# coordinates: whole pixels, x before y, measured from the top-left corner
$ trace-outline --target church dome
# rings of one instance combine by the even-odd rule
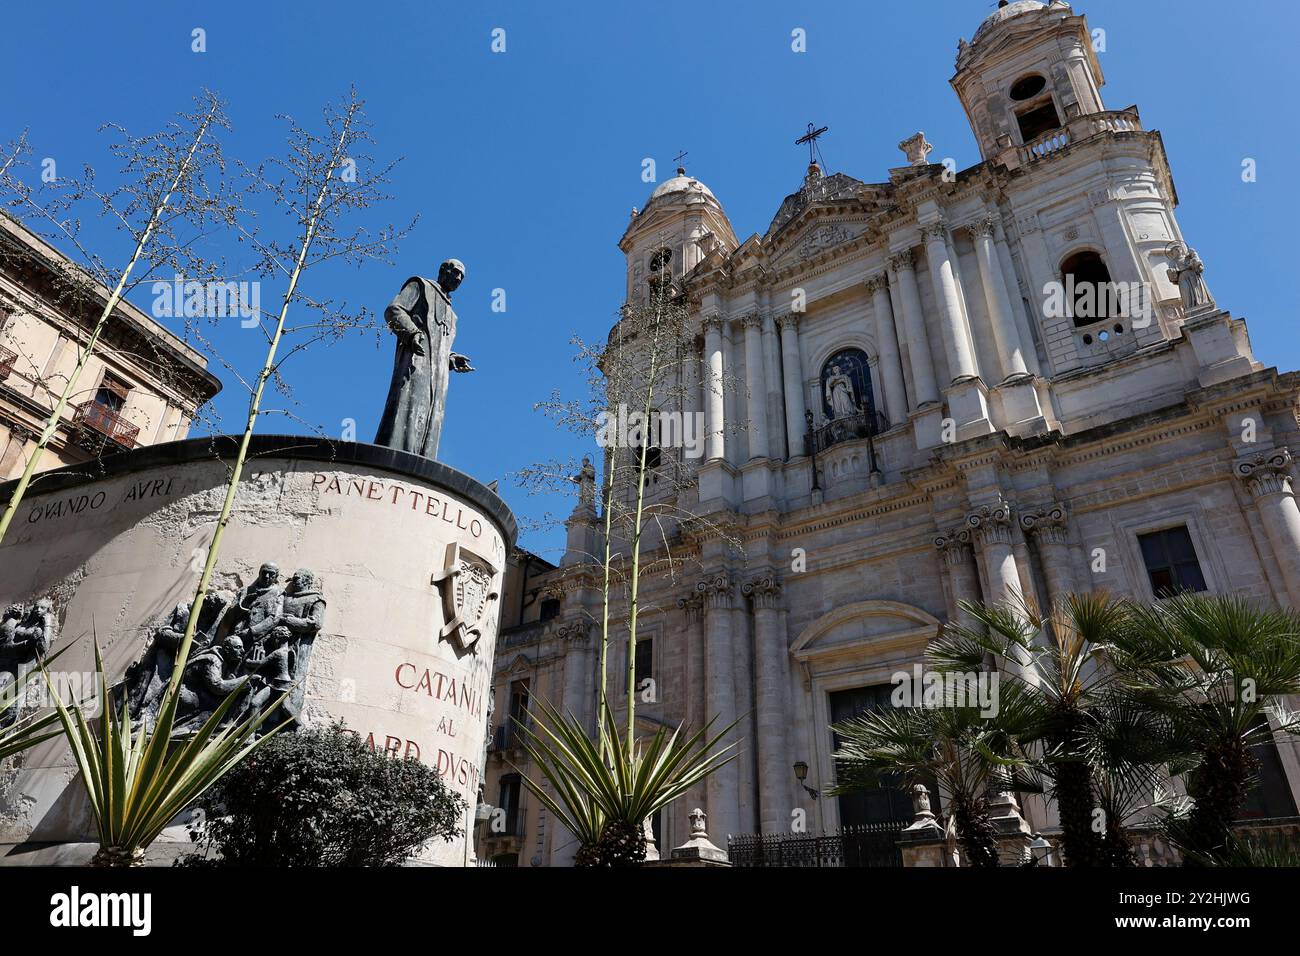
[[[687,176],[683,167],[678,167],[676,176],[661,183],[652,193],[649,201],[669,199],[682,202],[698,201],[706,198],[712,200],[716,203],[716,199],[708,187],[695,178]]]
[[[1047,4],[1038,0],[1014,0],[1014,2],[1006,2],[1001,5],[988,17],[984,21],[976,32],[973,39],[976,43],[992,30],[1002,23],[1028,13],[1035,12],[1046,8]]]

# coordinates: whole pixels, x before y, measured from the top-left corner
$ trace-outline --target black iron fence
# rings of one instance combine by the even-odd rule
[[[728,850],[731,864],[738,867],[853,867],[886,868],[902,867],[902,859],[898,844],[905,823],[900,821],[843,827],[834,834],[753,834],[730,837],[728,841]]]

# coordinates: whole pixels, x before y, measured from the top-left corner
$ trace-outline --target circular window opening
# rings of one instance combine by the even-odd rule
[[[1103,342],[1108,341],[1110,337],[1110,333],[1106,330],[1102,330],[1098,335],[1099,340]]]
[[[1009,91],[1010,99],[1017,101],[1023,101],[1031,98],[1042,92],[1046,85],[1046,80],[1042,75],[1032,74],[1021,78],[1013,83]]]
[[[1089,345],[1093,344],[1093,337],[1089,334],[1085,334],[1083,337],[1083,341],[1085,345]]]
[[[1114,326],[1114,330],[1116,334],[1123,334],[1124,330],[1123,324],[1117,323]]]

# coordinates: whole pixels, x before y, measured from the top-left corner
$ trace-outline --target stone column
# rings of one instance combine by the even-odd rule
[[[1255,501],[1257,511],[1268,537],[1292,607],[1300,607],[1300,511],[1293,492],[1291,472],[1293,461],[1289,449],[1269,450],[1234,462],[1234,473],[1245,482]]]
[[[764,360],[764,382],[766,391],[769,433],[768,437],[769,457],[783,458],[788,448],[786,433],[784,403],[782,392],[780,345],[775,322],[770,314],[762,319],[762,337]]]
[[[776,319],[780,327],[783,364],[788,452],[790,458],[802,457],[805,453],[803,441],[806,428],[805,419],[806,404],[803,389],[802,368],[798,336],[799,313],[787,313]]]
[[[1032,535],[1036,541],[1045,579],[1049,601],[1054,604],[1061,601],[1076,589],[1067,539],[1066,513],[1062,505],[1056,504],[1047,508],[1025,513],[1020,516],[1021,528],[1027,536]]]
[[[705,339],[705,357],[704,374],[705,408],[707,422],[706,445],[706,460],[722,460],[725,454],[725,419],[724,412],[722,319],[715,315],[704,319]]]
[[[938,304],[943,341],[947,356],[950,375],[953,381],[978,375],[964,317],[961,311],[951,258],[948,246],[946,225],[940,221],[923,227],[922,232],[926,247],[936,300]]]
[[[704,629],[704,594],[698,590],[688,596],[678,600],[678,606],[682,613],[685,636],[685,667],[684,686],[685,704],[682,711],[686,725],[693,730],[703,727],[708,722],[706,694],[706,663]],[[683,802],[686,807],[704,804],[705,786],[699,783],[687,793]]]
[[[902,423],[905,419],[908,409],[893,315],[889,295],[888,277],[882,273],[872,277],[865,283],[871,296],[876,330],[878,365],[881,375],[881,385],[890,424]]]
[[[1015,603],[1023,599],[1018,568],[1012,544],[1011,525],[1011,510],[1008,504],[1002,502],[995,505],[985,505],[971,512],[967,518],[967,524],[982,553],[990,592],[987,599],[991,604],[1009,601]]]
[[[686,345],[680,374],[681,378],[681,405],[684,416],[693,415],[698,412],[702,411],[699,390],[701,375],[700,355],[695,341],[689,341]]]
[[[749,445],[750,459],[767,458],[769,454],[768,433],[766,417],[763,368],[761,318],[756,314],[750,314],[744,318],[747,403],[749,423]]]
[[[593,700],[595,693],[591,652],[591,628],[589,622],[581,620],[563,623],[554,632],[562,644],[564,656],[562,699],[564,712],[572,714],[594,729],[595,720],[588,720],[589,713],[594,713],[595,706]]]
[[[979,273],[999,358],[1002,363],[1005,378],[1028,374],[1012,304],[1006,288],[994,244],[995,218],[989,215],[969,227],[977,254]]]
[[[734,653],[732,619],[734,587],[728,575],[724,573],[698,584],[704,596],[705,617],[706,720],[714,720],[718,729],[731,725],[736,719],[736,692],[732,667]],[[733,760],[706,779],[707,806],[715,823],[713,832],[725,842],[727,835],[738,835],[740,786],[739,761]],[[722,742],[743,745],[734,729]]]
[[[994,246],[1006,290],[1013,306],[1013,315],[1024,350],[1023,356],[1028,370],[1031,374],[1037,376],[1042,374],[1036,350],[1034,332],[1024,309],[1017,275],[1010,251],[1005,238],[1004,230],[997,229],[994,236]]]
[[[963,527],[935,537],[935,545],[943,557],[947,572],[953,601],[952,620],[962,627],[973,628],[976,623],[973,617],[960,606],[961,602],[976,603],[980,601],[979,579],[972,548],[970,531]]]
[[[778,607],[782,585],[774,575],[768,574],[746,584],[742,590],[753,601],[756,692],[756,725],[755,740],[758,750],[759,821],[762,833],[784,833],[787,828],[791,809],[789,795],[790,762],[787,745],[786,725],[790,711],[787,705],[786,690],[788,683],[788,649]]]
[[[895,273],[900,293],[903,321],[908,343],[917,406],[939,402],[939,393],[936,382],[934,366],[926,335],[924,318],[918,289],[912,251],[908,249],[891,256],[889,260],[889,267]]]

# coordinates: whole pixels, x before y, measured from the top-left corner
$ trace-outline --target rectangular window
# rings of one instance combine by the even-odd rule
[[[115,412],[120,412],[130,391],[130,385],[110,373],[105,372],[96,393],[95,402]]]
[[[1153,593],[1157,599],[1162,599],[1184,591],[1206,591],[1207,587],[1187,526],[1181,526],[1137,536]]]
[[[653,677],[653,639],[638,639],[635,650],[635,679],[637,687],[641,687],[644,681]]]
[[[510,749],[522,743],[520,725],[529,726],[530,687],[528,679],[514,680],[510,685],[508,705],[505,718],[501,726],[501,749]]]
[[[519,836],[522,822],[519,811],[520,805],[521,780],[519,775],[514,773],[504,775],[500,778],[499,807],[504,812],[503,829],[501,833],[492,833],[493,836]]]

